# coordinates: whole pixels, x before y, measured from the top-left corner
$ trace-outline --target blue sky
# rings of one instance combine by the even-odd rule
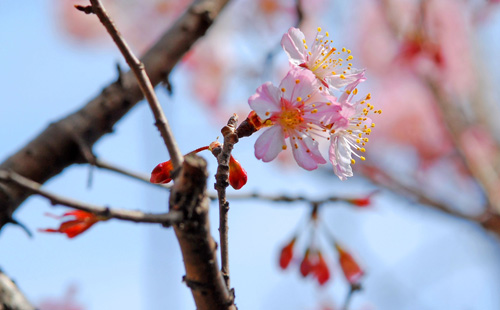
[[[416,206],[384,192],[376,197],[373,208],[361,211],[342,204],[328,206],[324,211],[324,219],[336,236],[360,257],[367,271],[365,290],[354,298],[352,309],[365,309],[372,304],[376,309],[497,309],[500,302],[497,290],[500,283],[499,248],[496,240],[474,225]],[[139,225],[115,221],[97,224],[89,231],[73,240],[57,235],[37,233],[36,228],[57,227],[57,221],[44,216],[45,211],[57,214],[65,212],[63,207],[51,207],[43,198],[31,197],[14,215],[36,234],[31,240],[18,227],[6,226],[0,234],[0,267],[15,280],[34,304],[46,298],[62,296],[69,285],[74,284],[78,287],[77,299],[90,310],[129,309],[194,309],[190,293],[181,280],[184,273],[178,246],[172,230],[149,225]],[[57,30],[56,13],[50,8],[57,2],[48,0],[32,1],[7,0],[0,3],[0,86],[0,158],[5,158],[27,142],[50,123],[77,109],[116,77],[115,63],[122,60],[114,47],[94,47],[69,41]],[[342,300],[347,289],[338,266],[333,270],[334,283],[321,289],[309,279],[301,279],[297,270],[280,271],[277,266],[277,254],[309,209],[305,204],[272,204],[255,201],[233,201],[230,210],[230,259],[232,279],[240,309],[312,309],[318,300]],[[167,194],[158,189],[99,170],[94,171],[92,189],[87,188],[88,166],[72,166],[46,184],[46,188],[60,194],[100,205],[160,212],[166,210]],[[321,171],[306,173],[296,168],[286,169],[276,164],[264,164],[253,157],[253,137],[241,141],[233,153],[249,172],[249,182],[243,190],[294,195],[298,193],[316,198],[335,194],[367,194],[373,188],[357,177],[343,183]],[[106,136],[95,147],[96,155],[116,164],[147,173],[159,162],[168,159],[146,104],[140,103],[116,126],[114,134]],[[186,153],[212,141],[219,135],[221,124],[217,126],[206,117],[208,113],[190,93],[188,78],[179,67],[171,76],[176,90],[173,97],[167,97],[163,89],[158,92],[181,148]],[[213,236],[218,240],[216,207],[211,210]],[[215,162],[206,153],[211,175],[215,174]]]

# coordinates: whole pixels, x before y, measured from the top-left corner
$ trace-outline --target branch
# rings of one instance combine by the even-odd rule
[[[221,132],[224,138],[222,149],[218,148],[218,152],[214,152],[217,156],[218,165],[217,172],[215,176],[216,179],[215,188],[218,194],[219,208],[219,230],[221,254],[221,271],[226,283],[226,287],[230,288],[229,269],[228,231],[228,218],[229,204],[226,199],[226,189],[229,185],[228,179],[229,177],[229,163],[232,150],[234,146],[238,141],[238,137],[235,131],[238,119],[237,115],[235,113],[228,121],[227,125],[222,128]]]
[[[180,225],[173,225],[182,252],[186,273],[184,281],[191,290],[197,310],[236,310],[234,303],[234,296],[225,283],[222,274],[218,268],[216,246],[215,242],[210,234],[210,228],[208,215],[209,207],[209,201],[206,190],[207,174],[205,160],[195,155],[187,155],[184,161],[178,177],[172,188],[169,203],[171,211],[182,211],[185,219]]]
[[[97,15],[99,19],[110,35],[124,57],[127,63],[133,72],[139,84],[141,90],[148,102],[155,118],[155,124],[160,132],[171,158],[174,170],[178,168],[182,162],[183,157],[175,140],[166,117],[156,95],[152,84],[144,68],[144,66],[131,51],[126,42],[119,32],[99,0],[90,0],[93,13]]]
[[[35,310],[35,308],[26,298],[21,292],[15,283],[6,275],[5,275],[0,268],[0,309],[13,310]]]
[[[0,170],[7,170],[14,171],[31,180],[42,183],[57,175],[65,168],[73,164],[85,162],[78,145],[81,140],[91,148],[103,135],[112,131],[114,125],[138,102],[142,99],[142,92],[132,72],[128,72],[123,74],[119,80],[104,88],[103,92],[76,112],[58,121],[51,124],[41,133],[20,150],[11,156],[0,165]],[[166,79],[169,73],[177,63],[198,39],[204,35],[222,9],[229,0],[197,0],[188,9],[177,21],[141,59],[153,85],[157,85]],[[12,214],[31,193],[19,187],[6,184],[0,184],[0,229],[12,219]]]
[[[114,172],[128,177],[151,185],[166,189],[170,189],[172,185],[165,184],[151,183],[149,178],[146,176],[133,171],[127,170],[123,168],[114,165],[105,161],[95,158],[90,164],[101,169],[109,170]]]
[[[165,226],[171,226],[182,221],[182,212],[170,212],[162,214],[154,214],[144,213],[140,211],[120,209],[112,209],[108,207],[103,207],[85,203],[72,199],[56,195],[42,189],[41,188],[41,184],[30,180],[14,172],[4,171],[0,171],[0,180],[11,182],[31,192],[46,198],[50,201],[52,205],[62,205],[88,212],[101,216],[139,223],[159,223]]]

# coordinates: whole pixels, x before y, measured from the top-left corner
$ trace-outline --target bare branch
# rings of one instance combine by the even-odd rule
[[[195,155],[187,155],[184,161],[178,177],[171,190],[170,201],[170,213],[174,210],[183,212],[185,219],[181,224],[173,226],[179,242],[183,257],[186,273],[184,280],[186,284],[190,288],[198,310],[235,310],[234,301],[234,296],[225,284],[222,274],[218,268],[216,246],[215,242],[210,234],[210,228],[208,216],[209,202],[206,191],[207,173],[205,160]]]
[[[127,71],[116,82],[104,88],[101,94],[92,100],[80,110],[52,124],[20,150],[11,156],[0,165],[0,170],[11,170],[39,183],[43,183],[59,173],[65,168],[73,164],[85,162],[77,141],[84,141],[90,148],[105,134],[111,132],[114,125],[138,102],[144,97],[133,73]],[[198,0],[193,3],[177,21],[141,59],[144,65],[152,84],[156,85],[164,81],[174,66],[200,37],[204,35],[222,9],[229,0]],[[6,184],[0,184],[0,228],[9,223],[13,213],[18,207],[31,193],[19,187]]]
[[[22,293],[14,282],[4,273],[0,269],[0,309],[17,310],[35,310],[35,308],[26,298]]]
[[[73,199],[62,197],[44,190],[41,188],[41,184],[30,180],[14,172],[4,171],[0,171],[0,180],[12,182],[21,187],[32,192],[48,199],[52,205],[62,205],[81,210],[105,217],[140,223],[159,223],[168,226],[182,221],[182,212],[170,212],[162,214],[154,214],[144,213],[140,211],[120,209],[114,209],[107,207],[98,206],[81,202]]]
[[[229,185],[228,179],[229,177],[229,163],[233,147],[238,141],[238,137],[235,132],[237,124],[238,118],[235,113],[229,120],[226,126],[223,127],[221,131],[223,135],[224,141],[222,148],[218,148],[218,152],[213,153],[217,155],[218,166],[215,178],[216,178],[215,188],[218,194],[219,208],[219,230],[220,238],[221,260],[221,271],[226,283],[227,288],[230,289],[230,283],[228,239],[228,218],[229,204],[226,199],[226,189]]]

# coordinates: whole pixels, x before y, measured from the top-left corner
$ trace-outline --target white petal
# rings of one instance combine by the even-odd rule
[[[349,145],[342,136],[334,135],[331,139],[329,154],[329,158],[333,166],[334,173],[343,181],[349,177],[353,176],[351,165],[352,153]]]
[[[265,119],[269,118],[270,114],[280,111],[280,94],[278,89],[270,82],[266,82],[257,89],[256,93],[249,98],[248,102],[250,106],[257,114],[260,118]]]
[[[293,27],[288,30],[288,32],[283,35],[281,42],[282,47],[289,57],[290,63],[295,65],[299,65],[306,62],[305,53],[306,55],[306,50],[304,46],[304,42],[305,38],[304,34],[298,29]]]
[[[321,155],[318,148],[318,143],[311,138],[306,136],[304,136],[302,140],[296,139],[290,141],[297,141],[297,147],[294,145],[292,145],[292,149],[293,155],[299,166],[307,170],[313,170],[317,168],[319,164],[325,164],[326,162],[324,158]]]
[[[282,128],[275,125],[264,131],[261,135],[257,140],[255,144],[255,155],[258,159],[262,159],[265,163],[273,160],[282,150],[283,145],[285,145],[285,140]]]

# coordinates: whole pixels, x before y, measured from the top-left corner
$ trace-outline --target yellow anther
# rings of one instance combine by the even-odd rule
[[[285,88],[281,88],[281,91],[284,92],[287,90]]]
[[[351,52],[351,50],[348,49],[347,52],[349,55]]]
[[[347,60],[352,60],[353,58],[352,54],[351,56],[350,54],[347,58]]]
[[[333,103],[330,102],[325,103],[328,105],[326,106],[329,106]]]
[[[349,96],[351,93],[351,91],[350,90],[346,90],[346,92]]]
[[[304,39],[302,40],[304,44],[306,44],[306,40]]]
[[[301,83],[300,82],[300,79],[296,79],[295,82],[297,84]]]
[[[364,143],[365,142],[369,142],[369,139],[365,137],[366,138],[363,138]]]
[[[321,27],[318,27],[317,30],[319,32],[321,32],[322,31]]]
[[[308,48],[307,44],[304,44],[305,49],[309,49]]]
[[[302,101],[302,97],[297,97],[297,102],[301,102]]]
[[[355,160],[353,159],[351,159],[351,164],[354,165],[355,164]]]
[[[346,78],[342,73],[340,76],[341,79],[345,79]]]
[[[364,148],[360,148],[361,153],[362,152],[366,152],[366,149]]]
[[[295,142],[294,146],[297,150],[298,148],[298,146]]]
[[[381,114],[382,112],[382,110],[378,110],[378,113]]]
[[[310,112],[313,114],[317,113],[319,111],[316,109],[314,109]]]
[[[375,127],[375,123],[372,123],[371,126],[372,128]]]
[[[372,99],[371,98],[371,93],[368,93],[366,96],[366,100]]]
[[[311,55],[313,54],[309,51],[308,54]]]
[[[270,115],[270,112],[266,112],[265,115],[268,116]]]
[[[336,72],[334,71],[330,72],[333,74],[331,75],[336,75]]]
[[[346,48],[344,46],[342,49],[342,52],[346,52]]]
[[[325,32],[325,34],[328,38],[329,35],[329,32]]]
[[[358,90],[356,87],[353,91],[353,93],[355,96],[358,92]]]
[[[333,129],[329,132],[332,134],[336,133],[335,132],[335,130]]]
[[[356,141],[357,143],[361,143],[360,139],[357,139]]]
[[[366,159],[365,157],[361,156],[360,155],[360,159],[363,161],[367,160]]]
[[[282,150],[286,150],[287,148],[286,144],[285,146],[284,144],[282,147]]]

